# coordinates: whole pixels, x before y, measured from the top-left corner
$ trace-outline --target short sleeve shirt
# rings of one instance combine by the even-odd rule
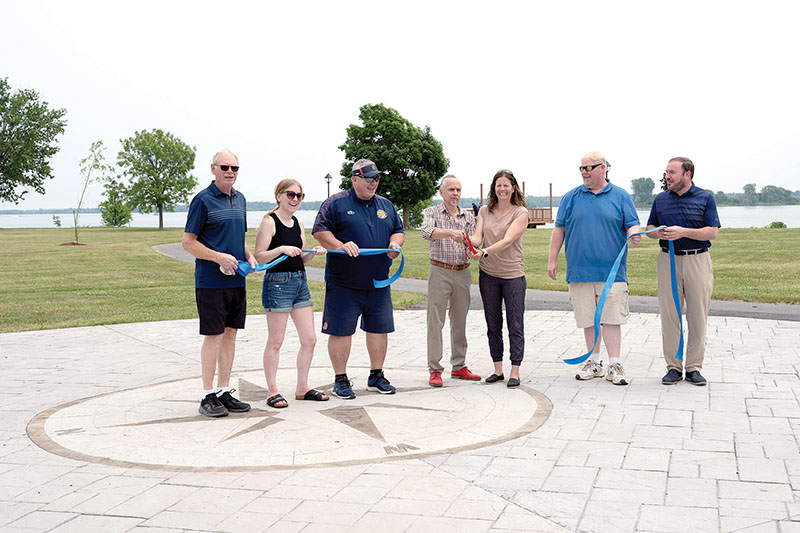
[[[681,196],[672,191],[663,191],[657,195],[652,206],[647,225],[660,226],[678,226],[690,228],[715,227],[721,227],[714,198],[711,193],[692,184],[689,190]],[[681,238],[674,241],[675,250],[689,250],[711,247],[711,241],[699,241],[687,238]],[[659,240],[660,245],[665,248],[669,246],[667,240]]]
[[[240,261],[245,261],[246,203],[245,197],[233,188],[230,196],[224,193],[212,182],[210,186],[198,193],[191,201],[184,232],[196,234],[199,242],[208,248],[218,252],[230,254]],[[197,288],[229,288],[245,286],[245,279],[239,275],[226,275],[221,272],[218,264],[212,261],[195,258],[195,284]]]
[[[430,259],[450,265],[464,265],[469,263],[468,245],[464,243],[457,243],[450,238],[433,240],[431,235],[435,229],[455,229],[472,237],[475,230],[476,221],[472,211],[458,207],[458,213],[455,217],[450,214],[444,204],[430,206],[423,211],[423,223],[421,227],[421,236],[430,242]]]
[[[626,245],[628,229],[640,223],[631,196],[623,189],[608,182],[604,188],[596,194],[583,184],[565,194],[559,205],[555,226],[565,228],[565,254],[567,262],[566,282],[601,282],[606,280],[620,250]],[[627,248],[615,277],[616,282],[627,282]]]
[[[333,195],[322,203],[318,212],[312,232],[329,231],[339,240],[346,243],[352,241],[361,248],[387,248],[392,234],[404,233],[403,224],[394,205],[387,199],[377,195],[368,200],[359,199],[352,188]],[[374,290],[373,279],[382,280],[388,278],[391,261],[386,254],[352,257],[339,253],[326,255],[325,280],[333,282],[341,286],[359,290]]]

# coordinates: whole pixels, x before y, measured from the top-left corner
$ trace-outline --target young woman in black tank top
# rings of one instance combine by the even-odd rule
[[[322,246],[315,247],[313,252],[301,252],[306,246],[304,226],[294,215],[301,203],[304,195],[300,183],[292,179],[283,179],[275,188],[277,207],[263,217],[257,233],[254,255],[259,263],[268,263],[286,254],[287,259],[266,271],[262,289],[262,303],[266,313],[268,336],[263,356],[264,369],[268,388],[267,405],[276,408],[286,408],[289,402],[278,392],[276,376],[279,362],[280,349],[283,342],[289,315],[295,324],[300,342],[297,358],[297,381],[295,398],[299,400],[327,401],[329,396],[308,387],[308,375],[316,342],[313,320],[313,309],[307,284],[304,265],[316,255],[327,253]]]

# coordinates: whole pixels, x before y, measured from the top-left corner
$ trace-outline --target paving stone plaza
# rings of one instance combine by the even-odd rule
[[[427,386],[424,310],[396,311],[397,332],[391,334],[385,374],[399,389],[395,396],[365,392],[368,363],[362,333],[356,334],[349,371],[358,398],[321,403],[293,401],[296,334],[289,326],[278,380],[291,405],[285,410],[268,409],[261,360],[266,334],[265,317],[253,314],[239,337],[233,381],[241,398],[254,404],[251,412],[212,420],[198,414],[200,338],[195,320],[101,326],[0,335],[3,375],[0,462],[0,530],[5,531],[430,531],[448,528],[457,531],[800,531],[800,489],[799,406],[800,322],[711,316],[705,370],[709,386],[663,386],[658,315],[635,313],[623,330],[623,363],[633,383],[623,388],[600,379],[580,383],[561,359],[581,353],[583,338],[569,311],[525,311],[526,348],[519,389],[446,378],[443,389]],[[469,316],[469,368],[485,376],[491,371],[482,312],[474,309]],[[310,385],[329,388],[333,380],[323,334],[318,337]]]

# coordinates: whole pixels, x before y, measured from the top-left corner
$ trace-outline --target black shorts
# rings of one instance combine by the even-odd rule
[[[196,288],[196,298],[201,335],[218,335],[224,333],[225,328],[244,329],[246,314],[246,287],[236,287],[234,288]]]

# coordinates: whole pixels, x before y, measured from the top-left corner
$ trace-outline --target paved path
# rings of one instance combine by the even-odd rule
[[[619,388],[602,379],[579,383],[561,359],[581,352],[583,341],[569,311],[532,310],[525,313],[526,348],[520,389],[448,379],[442,389],[428,388],[424,336],[425,310],[396,311],[397,331],[390,335],[386,372],[400,392],[386,397],[364,391],[368,363],[362,333],[355,337],[349,369],[359,398],[316,403],[293,400],[293,357],[299,342],[290,326],[277,379],[291,406],[280,411],[266,407],[261,360],[266,331],[264,315],[253,315],[239,336],[233,383],[253,406],[252,412],[213,421],[198,415],[200,341],[196,320],[127,324],[0,334],[0,357],[4,386],[0,391],[0,531],[433,531],[447,528],[458,531],[800,531],[800,378],[800,325],[796,321],[712,316],[704,372],[711,384],[699,388],[683,382],[669,388],[659,383],[664,371],[657,314],[633,313],[623,331],[623,362],[633,383]],[[491,371],[482,313],[472,312],[468,319],[470,369],[484,375]],[[312,385],[325,389],[333,381],[322,334],[311,372]]]
[[[745,531],[797,531],[800,525],[799,379],[800,326],[796,322],[710,317],[706,387],[660,385],[663,368],[656,315],[634,313],[624,330],[623,361],[633,382],[619,388],[602,379],[579,383],[560,358],[581,352],[582,336],[568,311],[526,311],[526,352],[520,389],[445,379],[444,389],[428,389],[424,341],[425,310],[396,312],[397,331],[391,335],[386,375],[402,390],[392,397],[363,392],[367,363],[363,335],[357,335],[350,364],[359,397],[352,402],[334,399],[324,404],[294,401],[283,411],[266,408],[261,358],[265,334],[265,317],[254,315],[240,334],[233,382],[254,405],[251,413],[212,421],[197,414],[200,339],[195,320],[98,326],[0,335],[3,375],[0,462],[0,528],[4,531],[426,531],[448,528],[460,531]],[[469,314],[470,368],[485,375],[491,370],[481,313]],[[293,392],[292,356],[299,343],[290,327],[278,379],[285,396]],[[327,386],[332,379],[323,342],[316,348],[312,378],[314,386]]]

